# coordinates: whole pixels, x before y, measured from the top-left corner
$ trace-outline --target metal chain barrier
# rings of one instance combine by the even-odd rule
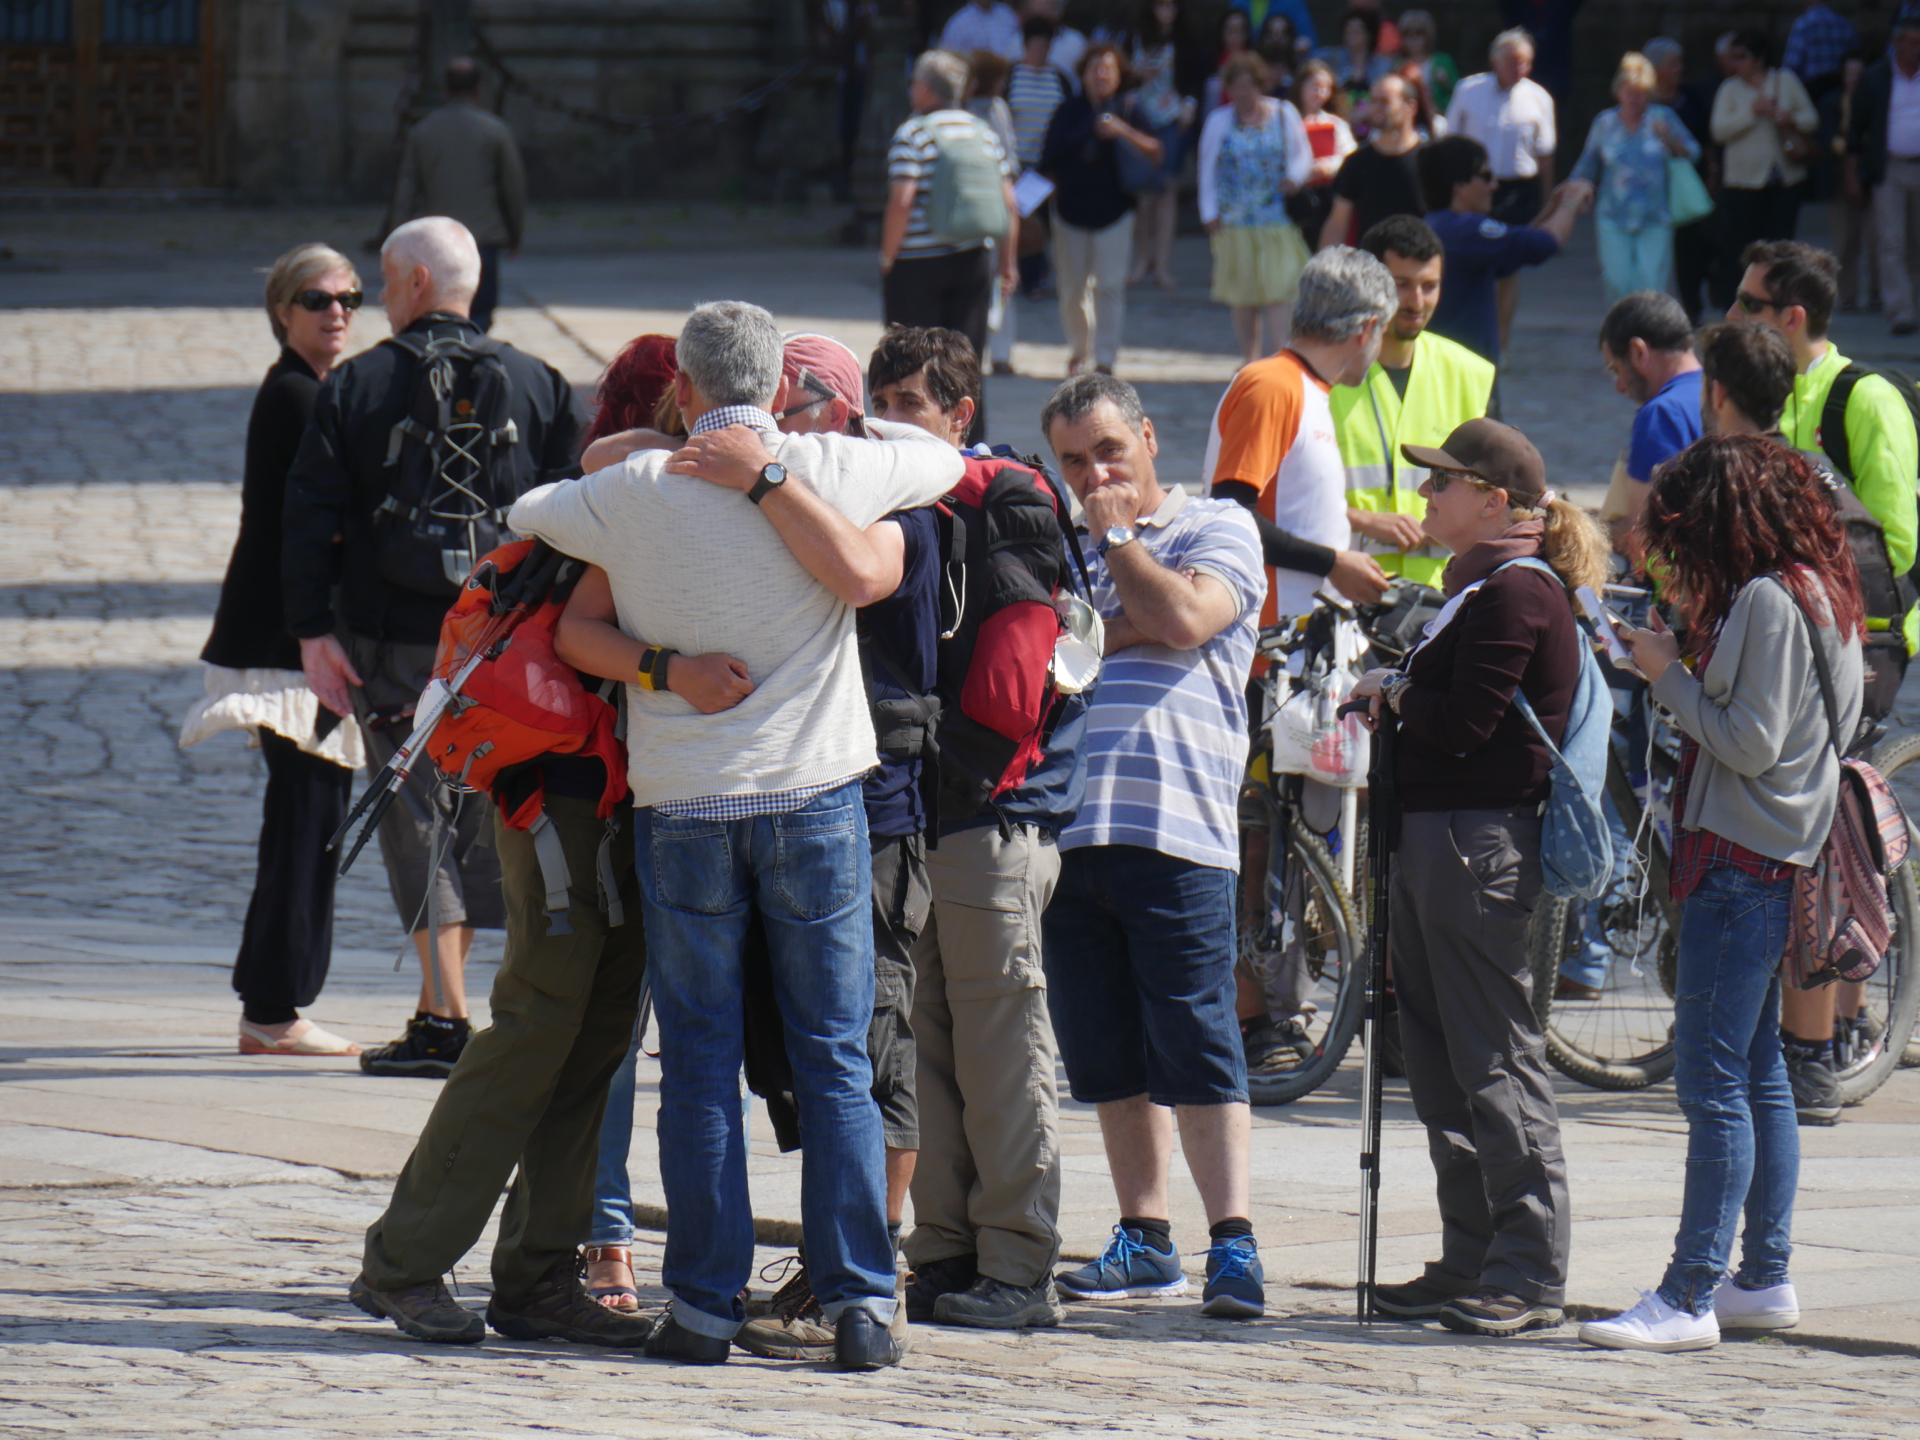
[[[820,62],[809,56],[725,106],[712,110],[662,117],[621,115],[568,103],[535,88],[515,73],[477,25],[472,30],[474,53],[498,72],[507,90],[519,94],[538,109],[560,114],[580,123],[627,133],[654,130],[681,131],[759,109]]]

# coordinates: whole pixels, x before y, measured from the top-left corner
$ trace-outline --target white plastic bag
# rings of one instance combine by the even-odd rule
[[[1343,617],[1335,624],[1333,646],[1311,659],[1292,693],[1277,707],[1270,726],[1273,751],[1273,769],[1276,773],[1303,774],[1334,788],[1357,788],[1366,785],[1370,738],[1358,715],[1338,718],[1338,708],[1349,699],[1357,680],[1354,663],[1365,643],[1356,623]]]

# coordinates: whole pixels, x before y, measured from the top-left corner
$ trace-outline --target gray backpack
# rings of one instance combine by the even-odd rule
[[[966,243],[1005,237],[1011,224],[1004,194],[1004,176],[990,129],[965,111],[943,111],[926,118],[938,154],[925,199],[925,215],[928,231],[946,242]],[[949,129],[931,122],[955,114],[968,122],[964,134],[957,125]]]

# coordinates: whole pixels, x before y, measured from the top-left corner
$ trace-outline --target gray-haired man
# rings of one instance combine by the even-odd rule
[[[770,315],[757,307],[727,301],[696,308],[678,337],[675,394],[692,436],[680,452],[641,451],[580,481],[535,490],[515,505],[509,523],[607,571],[621,629],[663,652],[724,652],[745,662],[756,689],[732,709],[709,715],[643,679],[628,685],[628,743],[638,865],[661,1046],[660,1170],[671,1219],[663,1268],[671,1314],[647,1341],[647,1354],[697,1363],[723,1362],[738,1328],[754,1244],[738,1088],[742,1056],[743,945],[752,910],[764,920],[806,1143],[801,1205],[810,1284],[835,1332],[838,1364],[868,1370],[899,1362],[894,1267],[886,1220],[882,1132],[866,1047],[875,993],[869,842],[860,782],[877,754],[851,608],[808,572],[799,553],[816,537],[852,536],[888,513],[930,503],[956,484],[964,467],[955,449],[912,427],[875,425],[883,443],[829,434],[781,435],[770,409],[782,382],[782,341]],[[640,676],[662,673],[650,650]]]

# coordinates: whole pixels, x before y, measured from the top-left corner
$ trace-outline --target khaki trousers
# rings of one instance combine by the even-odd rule
[[[509,1300],[525,1296],[550,1266],[571,1256],[589,1234],[601,1123],[611,1079],[623,1061],[633,1034],[646,956],[630,809],[620,808],[611,857],[625,914],[625,924],[610,929],[599,906],[596,855],[605,828],[592,801],[548,794],[545,806],[560,835],[570,875],[570,935],[548,936],[544,887],[531,835],[493,822],[507,907],[507,950],[491,994],[492,1024],[474,1034],[443,1088],[395,1187],[388,1209],[367,1231],[362,1271],[376,1289],[394,1289],[431,1281],[447,1273],[478,1240],[507,1181],[512,1177],[491,1266],[496,1295]]]
[[[1059,856],[1053,838],[1029,825],[1016,825],[1009,840],[992,824],[942,837],[926,857],[934,895],[932,913],[914,951],[915,991],[912,1024],[918,1052],[917,1079],[921,1149],[911,1188],[916,1224],[903,1249],[912,1266],[975,1253],[980,1273],[1010,1285],[1033,1286],[1047,1277],[1059,1255],[1058,1220],[1061,1184],[1055,1044],[1042,965],[1041,919],[1059,875]]]
[[[1116,364],[1122,338],[1131,254],[1133,216],[1131,211],[1103,230],[1082,229],[1054,219],[1054,253],[1060,314],[1071,359],[1111,368]]]

